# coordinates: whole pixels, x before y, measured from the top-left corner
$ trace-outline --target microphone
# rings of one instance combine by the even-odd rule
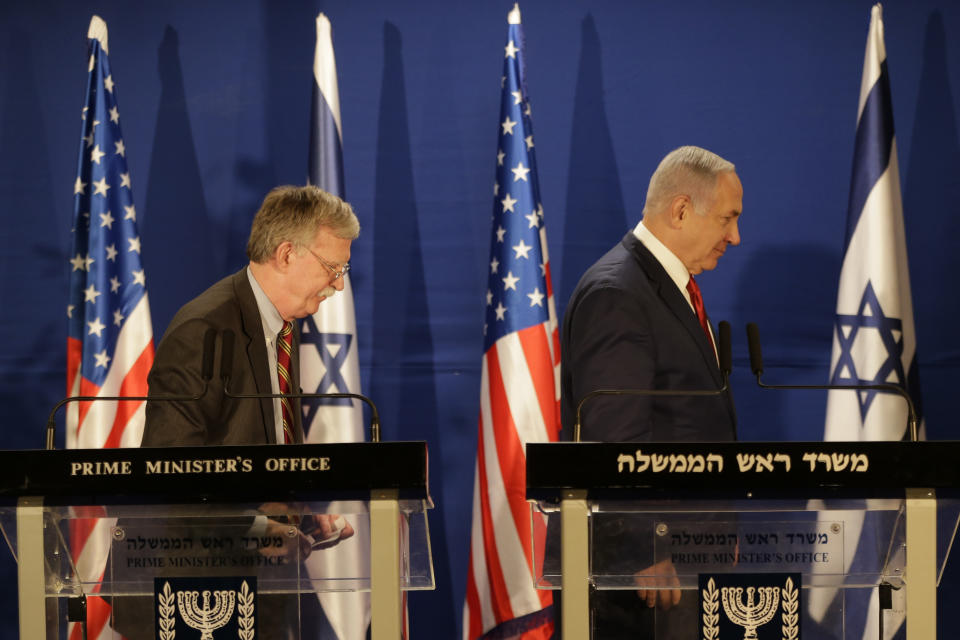
[[[55,405],[49,414],[45,430],[45,450],[55,450],[55,432],[56,428],[55,415],[60,408],[72,402],[123,401],[196,401],[202,398],[207,392],[209,384],[213,377],[214,353],[217,330],[211,327],[204,333],[201,367],[202,390],[197,395],[139,396],[69,396],[64,398]]]
[[[591,391],[584,395],[577,405],[573,434],[573,442],[580,442],[582,415],[582,410],[587,401],[599,396],[637,396],[660,397],[687,397],[720,396],[729,389],[729,378],[732,368],[730,323],[722,320],[718,325],[719,329],[717,351],[719,367],[722,379],[722,384],[718,389],[698,390],[661,390],[639,389],[599,389]]]
[[[230,392],[228,387],[231,377],[235,336],[233,330],[226,328],[223,332],[221,351],[221,377],[224,396],[233,399],[271,399],[275,398],[302,399],[331,399],[344,398],[360,400],[369,406],[371,413],[370,436],[371,442],[380,442],[380,424],[378,411],[371,399],[364,395],[351,393],[315,393],[307,394],[303,393],[289,394],[235,394]]]
[[[756,377],[758,386],[765,389],[792,390],[798,389],[815,390],[844,390],[877,391],[896,394],[902,397],[906,401],[908,412],[908,429],[911,441],[916,442],[918,438],[918,420],[912,399],[907,391],[900,386],[891,384],[837,385],[773,385],[762,383],[763,367],[758,327],[755,323],[747,323],[746,329],[751,370]]]

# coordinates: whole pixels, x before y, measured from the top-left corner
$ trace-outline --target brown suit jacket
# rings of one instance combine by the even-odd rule
[[[198,401],[149,401],[146,408],[146,422],[142,443],[143,447],[218,445],[276,444],[273,404],[271,399],[234,399],[224,396],[221,372],[221,362],[223,331],[229,329],[234,333],[234,354],[228,387],[231,394],[271,394],[269,365],[263,328],[255,297],[245,268],[218,282],[182,307],[174,317],[158,346],[148,380],[149,396],[194,395],[204,389],[201,374],[204,336],[210,327],[218,331],[214,363],[214,375],[205,394]],[[293,352],[290,370],[293,391],[299,391],[299,324],[294,322]],[[302,415],[299,401],[293,400],[294,434],[297,442],[303,442]]]

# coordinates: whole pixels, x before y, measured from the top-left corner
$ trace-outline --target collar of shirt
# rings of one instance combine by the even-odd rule
[[[690,273],[680,259],[661,242],[641,221],[636,226],[633,231],[636,238],[648,249],[674,282],[692,309],[694,309],[687,287],[690,277]]]
[[[247,274],[251,287],[253,291],[263,326],[266,339],[268,344],[274,344],[277,335],[282,329],[284,322],[281,316],[256,279],[248,266]]]
[[[284,322],[281,316],[260,285],[248,266],[247,275],[254,294],[264,332],[264,336],[267,347],[268,364],[270,373],[271,391],[274,395],[279,393],[279,383],[277,369],[277,352],[276,345],[277,335],[282,328]],[[283,435],[281,402],[279,398],[273,398],[274,420],[274,429],[278,444],[284,442]]]

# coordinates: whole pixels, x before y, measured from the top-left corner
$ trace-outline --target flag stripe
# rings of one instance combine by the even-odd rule
[[[101,386],[97,386],[85,377],[81,380],[80,395],[107,396],[119,396],[124,385],[141,395],[147,391],[146,376],[152,364],[154,351],[148,297],[144,293],[119,332],[111,366]],[[76,441],[69,445],[81,448],[104,448],[110,436],[116,415],[118,402],[81,402],[79,424],[76,433]],[[143,377],[141,381],[127,380],[135,366]],[[137,430],[143,429],[141,423]]]
[[[330,117],[334,121],[337,140],[342,139],[342,133],[338,85],[334,50],[332,42],[332,26],[329,19],[321,12],[317,17],[315,22],[316,30],[316,43],[314,57],[313,72],[315,85],[320,95],[330,97],[329,107]],[[318,150],[320,146],[311,145],[311,150]],[[338,169],[342,168],[342,164],[337,164]],[[334,195],[342,196],[341,192]]]
[[[492,436],[493,428],[489,396],[489,364],[485,357],[481,379],[481,441],[478,447],[478,467],[480,471],[481,515],[481,536],[487,568],[488,585],[491,593],[491,609],[497,622],[512,618],[509,594],[494,530],[494,520],[502,521],[504,512],[510,512],[504,505],[505,493],[500,474],[497,446]]]
[[[531,541],[529,537],[529,508],[525,500],[525,482],[512,470],[525,468],[523,442],[532,440],[521,433],[520,425],[533,426],[538,432],[543,433],[542,418],[534,413],[523,399],[530,397],[529,378],[523,375],[527,371],[513,371],[510,366],[501,366],[501,362],[517,357],[514,334],[501,339],[494,350],[488,353],[490,384],[493,436],[499,464],[499,471],[505,491],[505,504],[512,516],[514,528],[507,526],[508,520],[502,517],[498,521],[498,548],[512,551],[511,556],[525,563],[526,572],[521,572],[519,564],[515,563],[504,567],[505,577],[511,590],[511,601],[530,584],[531,558]],[[500,355],[505,353],[508,357],[501,360]]]
[[[310,184],[321,185],[329,192],[342,197],[345,190],[342,169],[342,146],[337,125],[331,109],[320,88],[314,84],[312,96],[311,118],[312,122],[310,144],[311,151],[309,155],[308,174]],[[327,141],[327,144],[320,146],[320,139]]]
[[[481,635],[484,628],[492,627],[495,623],[490,607],[490,595],[487,586],[486,574],[487,570],[483,546],[479,544],[481,532],[478,528],[481,518],[480,488],[478,464],[475,466],[473,498],[471,543],[470,550],[470,560],[468,564],[468,575],[464,616],[464,637],[475,638]]]
[[[300,348],[300,385],[308,393],[361,393],[357,336],[353,293],[349,274],[342,277],[343,290],[322,304],[316,313],[301,321]],[[330,20],[321,12],[315,19],[316,40],[313,62],[312,94],[307,171],[308,182],[341,198],[345,197],[342,157],[343,147],[337,75]],[[306,442],[355,442],[364,440],[363,411],[358,401],[305,399],[301,405],[304,411],[304,429]],[[320,554],[312,554],[306,563],[309,576],[315,580],[347,575],[369,575],[370,527],[358,522],[353,523],[355,534],[352,539]],[[318,593],[318,600],[338,640],[364,640],[370,623],[370,594],[361,592],[343,593]],[[329,513],[340,513],[338,502],[328,504]],[[403,599],[404,630],[407,622],[406,594]]]
[[[502,378],[505,387],[503,397],[505,413],[501,414],[503,418],[510,420],[510,424],[506,426],[498,424],[495,417],[494,425],[498,435],[510,439],[523,461],[523,443],[548,441],[548,435],[543,414],[540,407],[540,402],[549,403],[552,399],[552,387],[548,391],[547,398],[539,399],[536,395],[537,388],[534,381],[539,373],[550,374],[550,361],[528,362],[521,338],[521,333],[541,329],[542,325],[537,325],[508,335],[498,341],[495,349],[491,349],[489,357],[496,353],[496,367],[491,363],[491,372]],[[502,451],[503,443],[498,439]],[[545,350],[540,355],[547,355]],[[524,467],[509,467],[513,469]]]
[[[540,515],[531,523],[531,510],[525,499],[525,443],[554,440],[558,431],[559,371],[558,337],[542,207],[539,194],[530,107],[523,75],[523,38],[518,7],[510,13],[504,60],[496,175],[484,332],[477,465],[470,561],[464,609],[463,638],[542,638],[552,630],[552,592],[534,588],[535,553],[542,553],[546,524]]]
[[[95,528],[99,518],[103,517],[106,514],[102,507],[89,507],[82,510],[75,508],[73,513],[74,517],[69,523],[70,537],[72,543],[71,552],[75,564],[79,564],[83,549],[86,545],[87,541]]]
[[[880,5],[873,6],[864,60],[845,241],[845,252],[839,280],[831,364],[831,382],[849,384],[893,383],[913,390],[917,384],[908,377],[916,372],[916,347],[889,77],[887,70]],[[832,391],[828,394],[824,434],[825,440],[898,440],[905,433],[907,409],[901,397],[867,391]],[[854,589],[841,592],[835,587],[812,590],[807,601],[812,618],[832,629],[843,629],[843,636],[877,639],[877,589]],[[821,511],[817,518],[822,522],[843,522],[844,568],[847,574],[871,573],[887,551],[887,542],[880,539],[876,518],[886,506],[870,500],[859,511]],[[903,618],[895,612],[888,614],[884,640],[895,634]]]
[[[82,357],[83,345],[82,341],[68,336],[67,341],[67,389],[66,394],[69,396],[75,394]]]
[[[148,390],[146,380],[153,362],[154,350],[151,342],[144,349],[122,381],[119,391],[119,396],[141,396],[146,395]],[[109,434],[104,444],[104,448],[116,448],[122,446],[122,441],[126,432],[126,427],[141,408],[144,403],[140,401],[118,402],[113,424]]]
[[[559,434],[558,407],[555,397],[555,375],[550,337],[547,333],[548,325],[542,324],[517,332],[522,347],[524,358],[529,365],[530,377],[535,389],[534,398],[539,404],[539,414],[544,429],[540,440],[555,440]]]
[[[142,250],[120,125],[116,83],[112,77],[107,49],[107,27],[101,18],[93,15],[88,33],[88,65],[86,101],[81,112],[81,129],[76,180],[73,186],[74,206],[67,314],[68,331],[66,380],[68,393],[93,396],[146,395],[146,377],[153,360],[152,328],[144,272],[140,258]],[[143,403],[86,402],[66,409],[67,446],[92,449],[140,443],[144,417]],[[99,592],[112,539],[111,530],[115,521],[96,510],[76,510],[70,526],[70,546],[85,593]],[[111,637],[109,603],[99,598],[87,598],[87,622],[90,639]],[[78,637],[79,625],[73,624],[68,631],[72,639]]]
[[[882,174],[887,170],[890,160],[894,135],[890,85],[885,59],[880,65],[881,71],[878,80],[869,93],[857,127],[854,156],[856,160],[854,165],[848,209],[846,248],[857,225],[867,199]]]

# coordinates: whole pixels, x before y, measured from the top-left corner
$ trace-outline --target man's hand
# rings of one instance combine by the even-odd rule
[[[275,517],[267,519],[266,536],[270,538],[277,538],[283,541],[282,547],[268,546],[259,549],[260,554],[267,557],[285,556],[290,557],[297,556],[300,560],[305,559],[311,554],[312,539],[291,522],[280,522]]]
[[[284,547],[260,549],[262,554],[271,556],[291,554],[298,550],[300,559],[306,559],[313,550],[329,548],[354,535],[354,529],[344,517],[336,514],[312,514],[304,505],[274,502],[261,505],[259,510],[268,515],[266,533],[270,536],[277,536],[284,540]]]
[[[355,531],[346,519],[342,516],[334,514],[312,514],[304,517],[303,530],[309,534],[313,541],[311,549],[327,549],[354,535]],[[308,520],[312,520],[313,525],[308,532],[307,527]]]
[[[635,575],[635,582],[638,588],[637,595],[650,609],[657,606],[666,611],[679,604],[681,596],[681,590],[664,587],[679,586],[679,582],[674,566],[669,558],[659,562]]]

